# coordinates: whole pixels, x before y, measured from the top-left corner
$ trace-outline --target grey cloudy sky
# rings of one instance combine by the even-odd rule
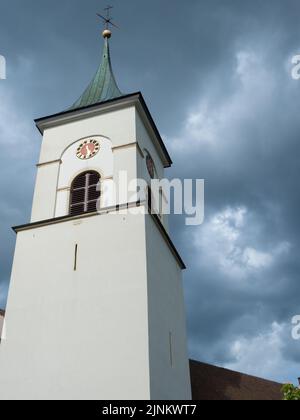
[[[173,236],[188,266],[184,279],[188,317],[190,357],[279,381],[294,381],[300,374],[300,341],[291,340],[291,318],[300,312],[300,225],[298,219],[300,200],[298,180],[300,161],[300,83],[291,78],[291,57],[300,53],[300,4],[298,0],[189,0],[184,2],[177,0],[114,0],[114,17],[122,29],[115,32],[111,44],[114,71],[122,92],[142,91],[173,158],[174,165],[167,175],[185,178],[204,178],[206,182],[206,216],[204,225],[196,228],[186,227],[180,217],[173,218],[171,224]],[[41,140],[32,119],[64,110],[76,100],[92,77],[101,57],[102,40],[99,34],[101,28],[94,14],[107,4],[99,0],[25,0],[2,0],[0,18],[0,53],[7,58],[7,80],[0,82],[0,144],[1,148],[0,209],[0,306],[5,306],[15,238],[9,227],[29,221],[35,174]]]

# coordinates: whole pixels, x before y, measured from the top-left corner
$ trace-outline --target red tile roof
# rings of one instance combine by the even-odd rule
[[[192,388],[193,400],[264,400],[282,400],[282,396],[281,392],[282,384],[258,378],[210,365],[194,361],[190,361],[191,378]]]

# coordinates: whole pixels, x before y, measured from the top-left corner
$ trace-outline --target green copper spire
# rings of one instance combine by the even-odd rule
[[[117,85],[113,72],[111,63],[109,45],[109,39],[112,33],[107,33],[110,31],[104,31],[103,35],[105,39],[104,49],[103,51],[102,62],[99,67],[94,78],[80,98],[76,101],[70,109],[73,110],[91,105],[116,98],[123,96]]]

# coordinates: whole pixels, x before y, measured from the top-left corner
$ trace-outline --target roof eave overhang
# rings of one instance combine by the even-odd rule
[[[102,112],[107,112],[126,107],[132,105],[136,106],[146,125],[156,146],[159,151],[165,168],[172,166],[172,161],[155,123],[143,97],[141,92],[134,93],[110,100],[74,110],[70,110],[59,113],[41,118],[35,120],[35,124],[42,135],[46,129],[64,124],[73,122],[83,118],[89,118],[97,115]]]

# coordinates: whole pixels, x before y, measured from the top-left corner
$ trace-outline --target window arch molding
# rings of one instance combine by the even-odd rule
[[[66,145],[61,154],[60,159],[61,161],[63,158],[65,153],[75,145],[78,143],[80,143],[88,139],[91,139],[96,138],[100,143],[102,139],[103,140],[108,141],[111,145],[112,148],[113,146],[112,139],[102,134],[93,134],[95,135],[91,135],[80,138],[73,141],[70,144]]]
[[[70,190],[69,209],[69,215],[74,216],[83,214],[87,213],[96,212],[98,208],[98,202],[101,197],[101,174],[97,171],[91,170],[86,170],[76,175],[71,184]]]

